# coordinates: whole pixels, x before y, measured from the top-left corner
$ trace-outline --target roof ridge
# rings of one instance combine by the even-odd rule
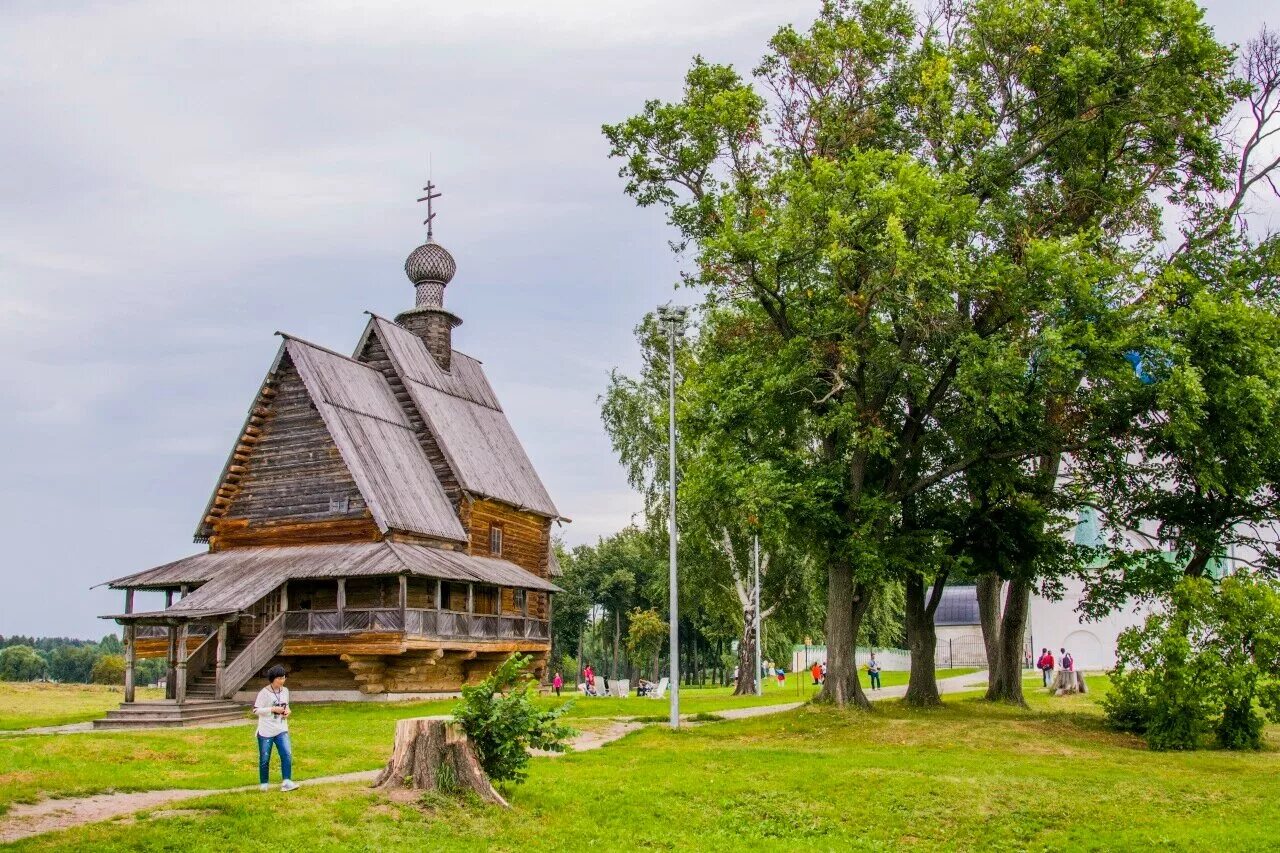
[[[348,356],[313,342],[291,334],[276,330],[275,335],[279,336],[288,341],[292,341],[371,370],[381,375],[380,371],[370,365],[360,361],[352,356]]]

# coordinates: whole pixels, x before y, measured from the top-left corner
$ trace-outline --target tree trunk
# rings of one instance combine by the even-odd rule
[[[615,609],[615,628],[610,679],[615,680],[617,676],[620,641],[620,613]]]
[[[831,560],[828,571],[828,601],[826,623],[827,657],[827,674],[819,700],[843,707],[850,703],[865,709],[871,705],[861,688],[856,667],[856,639],[862,618],[869,604],[870,592],[864,583],[854,586],[852,568],[845,558]]]
[[[906,704],[916,707],[932,707],[940,704],[940,696],[937,682],[935,661],[936,651],[936,631],[933,618],[934,609],[926,602],[924,577],[912,571],[907,577],[905,584],[905,623],[908,647],[911,653],[911,667],[908,687],[905,697]]]
[[[987,572],[978,576],[976,583],[979,616],[987,661],[988,673],[988,687],[986,698],[992,700],[996,698],[998,692],[999,674],[1001,617],[1000,606],[1000,593],[1003,582],[995,572]]]
[[[998,638],[998,660],[990,670],[990,681],[986,699],[1022,706],[1026,705],[1022,687],[1023,646],[1030,601],[1031,582],[1024,579],[1016,579],[1009,582]]]
[[[754,614],[752,608],[748,607],[744,611],[744,627],[738,650],[738,680],[733,695],[755,695],[756,681],[760,674],[755,671],[755,647],[756,639],[755,635]]]
[[[508,803],[495,789],[481,767],[467,736],[460,725],[441,718],[420,717],[398,720],[392,754],[374,786],[385,789],[408,788],[451,792],[471,789],[484,801],[507,807]]]
[[[580,626],[578,641],[577,659],[576,663],[577,667],[577,671],[573,677],[573,684],[576,685],[584,667],[583,656],[583,637],[584,633],[583,626]]]

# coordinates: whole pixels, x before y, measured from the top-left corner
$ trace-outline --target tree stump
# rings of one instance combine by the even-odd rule
[[[1084,692],[1083,678],[1081,674],[1074,671],[1056,670],[1053,686],[1054,695],[1058,696],[1080,692]]]
[[[465,732],[460,725],[442,717],[421,717],[398,720],[392,755],[373,785],[381,789],[472,790],[484,801],[508,807],[508,803],[494,788],[481,766]]]

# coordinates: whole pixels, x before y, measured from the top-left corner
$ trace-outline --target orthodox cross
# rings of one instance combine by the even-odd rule
[[[424,222],[428,229],[427,234],[428,238],[433,237],[433,221],[436,215],[433,211],[432,206],[432,201],[442,195],[440,192],[436,192],[436,185],[429,180],[427,185],[422,189],[428,194],[416,200],[419,202],[427,201],[427,205],[428,215]]]

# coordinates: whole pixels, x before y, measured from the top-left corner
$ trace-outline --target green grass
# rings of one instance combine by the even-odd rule
[[[252,724],[240,727],[86,733],[67,735],[11,735],[0,737],[0,815],[14,802],[30,802],[43,797],[73,797],[109,791],[135,791],[174,788],[200,789],[233,787],[256,781],[256,757]],[[301,704],[291,722],[296,757],[294,778],[303,779],[380,767],[389,751],[397,718],[450,713],[454,700],[424,702]],[[763,697],[732,697],[730,688],[686,688],[682,693],[681,711],[687,714],[707,714],[732,708],[797,701],[795,691],[793,675],[790,690],[770,682]],[[569,713],[579,726],[589,717],[665,716],[667,702],[633,697],[626,699],[578,697]],[[0,684],[0,700],[22,704],[27,710],[23,720],[34,719],[35,709],[46,705],[78,702],[82,691],[67,685],[41,685],[43,699],[36,701],[27,696],[26,685]],[[536,701],[547,708],[565,702],[545,695]],[[91,719],[117,704],[112,700]],[[104,701],[110,696],[108,690],[97,697]],[[959,672],[942,670],[940,677]]]
[[[868,713],[812,707],[777,715],[672,730],[652,725],[600,750],[533,762],[529,781],[512,792],[510,811],[431,796],[422,803],[396,803],[357,785],[307,786],[292,794],[230,794],[176,804],[179,813],[88,826],[19,842],[18,850],[91,849],[97,851],[181,849],[194,853],[258,849],[265,843],[306,850],[545,850],[603,845],[610,849],[1095,850],[1255,850],[1273,848],[1280,812],[1274,781],[1280,770],[1280,731],[1271,727],[1264,753],[1151,753],[1138,740],[1104,730],[1096,702],[1106,679],[1093,679],[1091,695],[1055,698],[1034,690],[1028,710],[987,705],[974,695],[948,697],[942,708],[921,713],[887,701]]]
[[[0,683],[0,731],[9,731],[35,727],[55,726],[88,721],[103,716],[123,701],[123,688],[102,685],[24,683]],[[137,699],[163,698],[163,690],[150,688],[138,688]]]
[[[779,686],[774,678],[766,679],[762,696],[733,697],[733,687],[681,688],[680,697],[681,714],[713,713],[733,708],[750,707],[809,701],[820,688],[814,686],[807,673],[788,674],[786,684]],[[652,718],[665,716],[668,701],[632,696],[626,699],[607,697],[583,697],[577,693],[574,706],[566,716],[577,718],[595,716]],[[906,684],[909,676],[908,672],[883,672],[882,688]],[[976,668],[937,669],[937,677],[941,679],[976,672]],[[540,699],[550,706],[555,703],[553,697]],[[867,679],[864,671],[862,678],[865,685]]]

